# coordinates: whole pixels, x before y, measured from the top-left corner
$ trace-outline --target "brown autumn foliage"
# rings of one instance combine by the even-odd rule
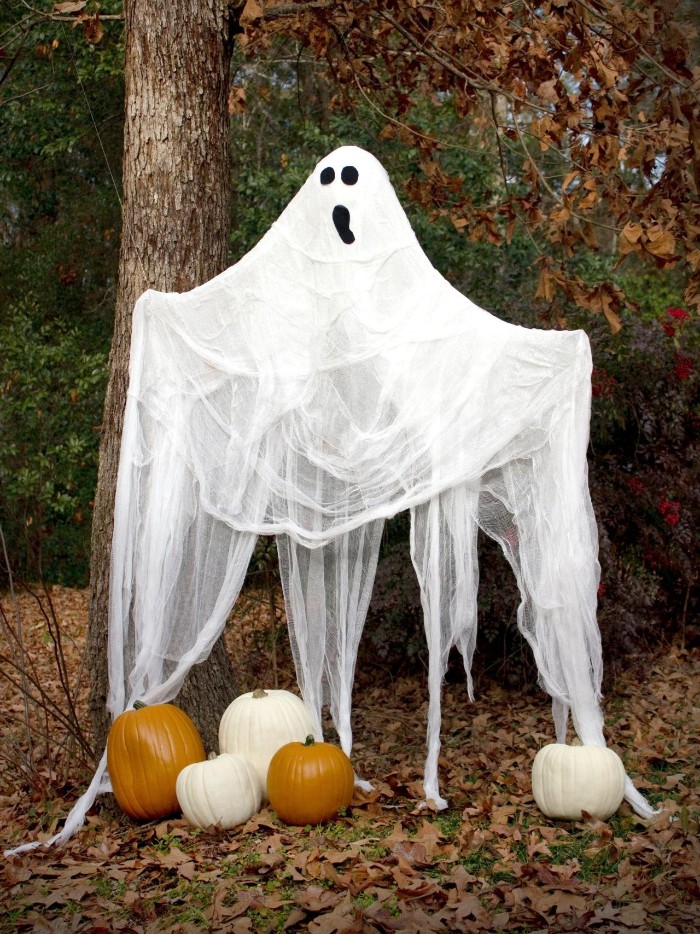
[[[510,241],[517,224],[523,225],[541,246],[538,295],[556,311],[563,300],[604,315],[615,332],[626,296],[611,282],[591,284],[576,274],[573,262],[580,248],[612,250],[622,264],[633,256],[663,270],[679,267],[685,282],[685,303],[700,305],[700,70],[693,4],[670,0],[624,3],[613,0],[547,0],[541,3],[493,0],[340,0],[247,0],[241,16],[245,43],[252,51],[281,33],[294,36],[326,65],[335,107],[349,107],[362,99],[385,117],[384,138],[396,138],[420,151],[422,174],[407,183],[407,196],[450,220],[473,240]],[[441,156],[452,146],[473,145],[475,128],[482,133],[482,146],[498,153],[501,175],[488,203],[474,203],[443,167]],[[447,140],[427,133],[415,120],[415,102],[454,107],[461,128]]]
[[[419,808],[427,697],[422,677],[392,677],[391,667],[361,666],[356,679],[353,764],[373,785],[373,792],[357,795],[347,812],[328,824],[305,828],[287,827],[266,807],[243,826],[229,831],[194,829],[179,817],[139,824],[110,809],[92,812],[84,829],[61,850],[37,851],[1,862],[0,930],[63,932],[272,932],[476,932],[653,931],[681,934],[698,928],[700,900],[698,682],[698,651],[664,644],[653,658],[633,659],[605,700],[608,734],[639,787],[664,811],[650,822],[639,821],[625,803],[609,821],[549,821],[538,810],[531,795],[530,768],[536,749],[553,738],[548,702],[542,692],[506,690],[496,681],[481,681],[476,702],[468,703],[464,682],[445,685],[441,776],[450,807],[439,813]],[[28,751],[24,699],[19,686],[0,676],[2,750],[0,793],[3,847],[30,838],[45,839],[56,830],[88,775],[89,764],[77,753],[66,726],[33,701],[27,710],[34,744]],[[78,714],[85,717],[86,693],[81,661],[87,621],[87,592],[54,587],[49,597],[39,591],[0,598],[8,626],[21,622],[26,666],[38,676],[47,696],[64,706],[62,680],[66,674]],[[270,591],[248,591],[226,634],[245,689],[261,683],[296,689],[279,593],[272,591],[278,625],[272,628]],[[64,675],[57,671],[53,618],[62,632]],[[16,642],[0,624],[0,653],[15,658]]]

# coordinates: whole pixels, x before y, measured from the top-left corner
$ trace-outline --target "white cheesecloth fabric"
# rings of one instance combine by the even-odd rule
[[[564,742],[569,711],[581,742],[605,745],[600,697],[602,658],[596,608],[599,576],[597,531],[587,484],[591,357],[585,333],[528,329],[502,322],[461,295],[434,269],[420,247],[383,167],[371,154],[354,147],[342,147],[323,159],[259,244],[228,271],[185,294],[146,291],[134,310],[129,387],[117,489],[111,576],[109,637],[110,713],[115,717],[139,699],[147,704],[173,700],[191,666],[206,659],[240,591],[258,534],[276,534],[290,633],[300,689],[321,737],[321,706],[327,701],[345,752],[351,752],[351,697],[357,650],[370,598],[384,520],[402,510],[412,510],[411,555],[421,590],[429,657],[429,704],[424,794],[442,808],[437,771],[440,742],[440,690],[450,648],[459,647],[468,677],[476,637],[477,529],[499,541],[521,588],[518,625],[534,652],[542,687],[552,696],[557,739]],[[95,794],[110,787],[102,763],[91,790],[77,806],[56,842],[80,827]],[[655,813],[628,779],[626,798],[641,817]]]

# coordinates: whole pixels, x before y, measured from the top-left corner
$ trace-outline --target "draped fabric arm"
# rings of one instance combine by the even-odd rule
[[[111,568],[109,651],[110,692],[107,706],[114,718],[138,699],[148,704],[168,702],[176,696],[190,668],[208,656],[240,591],[257,537],[252,531],[240,531],[214,513],[202,490],[194,465],[195,455],[183,440],[203,422],[203,403],[189,391],[190,376],[177,358],[167,352],[158,315],[167,314],[167,297],[149,291],[139,300],[134,313],[129,395],[125,416],[116,499]],[[209,408],[217,404],[218,384],[211,385],[206,401]]]
[[[517,625],[532,648],[542,687],[551,695],[557,742],[565,742],[568,714],[582,743],[605,746],[600,690],[603,664],[601,640],[596,615],[599,575],[597,530],[589,494],[586,456],[590,410],[590,347],[584,334],[568,335],[572,353],[569,364],[560,376],[559,403],[548,418],[545,445],[536,435],[528,442],[518,439],[519,457],[501,455],[502,466],[486,473],[479,520],[484,531],[499,542],[515,574],[521,594]],[[626,798],[641,817],[651,817],[655,812],[627,778]]]

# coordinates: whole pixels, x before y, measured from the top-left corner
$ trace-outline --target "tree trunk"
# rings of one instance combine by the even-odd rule
[[[186,291],[219,273],[227,266],[229,222],[229,140],[228,81],[234,22],[228,0],[125,0],[126,51],[125,66],[126,91],[123,178],[123,220],[114,334],[101,437],[100,464],[93,519],[91,563],[91,587],[87,657],[91,678],[90,710],[96,732],[96,747],[102,749],[110,723],[105,707],[108,685],[106,646],[110,559],[114,501],[122,426],[127,387],[132,311],[136,300],[147,287],[167,291]],[[221,638],[208,661],[194,668],[180,696],[195,700],[188,711],[199,727],[208,750],[216,748],[219,716],[236,692],[230,663]],[[207,697],[207,704],[196,703],[198,697]]]

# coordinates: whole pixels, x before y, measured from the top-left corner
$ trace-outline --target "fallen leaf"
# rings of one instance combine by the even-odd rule
[[[323,911],[336,905],[340,899],[341,895],[316,886],[308,886],[302,892],[298,893],[295,899],[300,906],[308,911],[317,912]]]
[[[619,921],[627,927],[641,927],[646,925],[647,919],[647,912],[641,904],[635,904],[627,905],[621,908],[619,914]]]

